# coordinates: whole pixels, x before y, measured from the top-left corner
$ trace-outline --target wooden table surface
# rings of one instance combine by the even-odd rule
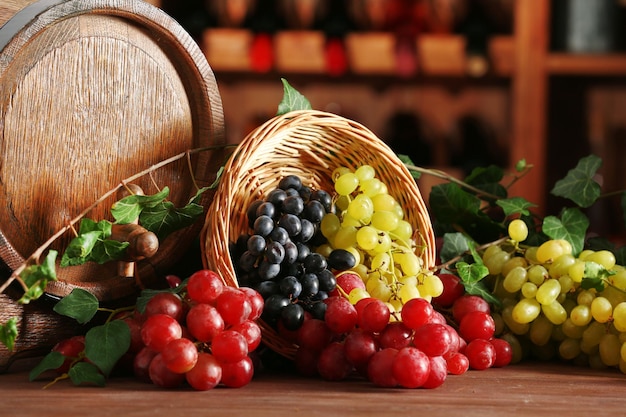
[[[414,390],[377,388],[365,380],[330,382],[288,374],[263,373],[256,376],[252,383],[239,389],[217,388],[203,393],[189,389],[166,390],[128,378],[111,378],[105,388],[89,387],[76,387],[65,381],[42,390],[45,381],[28,382],[26,372],[16,372],[0,375],[0,413],[3,417],[22,416],[46,417],[51,416],[113,416],[117,417],[162,416],[288,416],[408,416],[421,415],[430,417],[447,416],[552,416],[597,416],[623,415],[626,410],[626,375],[611,370],[601,371],[554,363],[523,363],[503,368],[469,372],[460,376],[449,376],[443,386],[433,390],[419,389]]]

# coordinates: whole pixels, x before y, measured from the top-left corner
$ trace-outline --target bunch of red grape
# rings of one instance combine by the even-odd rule
[[[342,380],[356,374],[365,377],[377,386],[412,388],[435,388],[443,384],[448,374],[460,375],[471,369],[479,370],[505,366],[511,362],[511,346],[503,339],[495,338],[495,323],[491,315],[488,303],[480,297],[464,294],[449,285],[441,296],[441,302],[449,303],[454,316],[453,322],[460,323],[456,328],[451,326],[443,315],[427,300],[419,298],[412,299],[403,306],[400,317],[394,317],[385,302],[373,297],[364,298],[353,306],[346,297],[339,295],[331,296],[326,300],[327,308],[325,320],[308,318],[294,335],[294,341],[299,346],[294,359],[297,370],[304,375],[321,377],[327,380]]]

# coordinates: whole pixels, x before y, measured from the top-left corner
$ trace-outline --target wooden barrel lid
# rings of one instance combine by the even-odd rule
[[[223,143],[223,112],[215,77],[199,47],[178,23],[158,8],[138,0],[9,0],[0,5],[0,197],[0,259],[12,270],[71,220],[123,180],[161,161],[190,149]],[[62,297],[78,286],[89,290],[102,300],[116,300],[137,291],[133,278],[118,278],[116,265],[87,265],[57,269],[58,281],[48,286],[48,293]],[[151,195],[166,185],[171,189],[169,200],[177,206],[184,206],[196,190],[184,158],[134,182]],[[138,275],[147,283],[178,260],[201,229],[197,226],[180,231],[161,242],[158,255],[137,264]],[[194,176],[200,186],[212,183],[221,161],[217,153],[204,152],[192,158]],[[92,211],[87,217],[97,220],[110,218],[110,206],[116,200],[112,198]],[[72,236],[68,234],[50,246],[62,253]]]

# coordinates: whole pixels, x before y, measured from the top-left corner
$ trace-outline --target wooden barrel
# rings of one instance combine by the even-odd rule
[[[4,0],[0,5],[0,259],[10,271],[16,269],[40,246],[103,195],[126,179],[186,150],[224,143],[221,100],[213,72],[197,44],[177,22],[157,7],[139,0]],[[185,158],[134,181],[149,195],[166,186],[171,190],[169,200],[177,207],[184,206],[196,192],[194,177],[199,187],[210,184],[223,161],[220,152],[203,152],[191,157],[192,176]],[[57,269],[58,282],[48,285],[47,293],[62,297],[76,287],[86,288],[103,301],[114,301],[136,293],[135,279],[119,277],[116,264],[89,264]],[[156,255],[135,265],[138,276],[148,285],[162,278],[162,273],[179,260],[200,232],[200,224],[175,233],[162,241]],[[110,207],[115,200],[113,196],[89,212],[88,218],[111,220]],[[69,232],[51,245],[62,253],[73,236]],[[6,298],[0,298],[0,322],[4,322],[6,310]],[[211,199],[210,193],[204,197],[205,206]]]

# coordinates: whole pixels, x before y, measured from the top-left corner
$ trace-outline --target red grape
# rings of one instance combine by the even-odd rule
[[[436,388],[442,385],[445,381],[447,377],[447,366],[446,362],[444,358],[440,356],[429,357],[430,363],[430,371],[429,375],[427,379],[422,386],[423,388],[432,389]]]
[[[458,352],[454,352],[445,358],[447,366],[448,373],[455,375],[460,375],[466,372],[469,368],[469,361],[467,357],[463,354]]]
[[[431,320],[434,310],[433,306],[427,300],[420,298],[413,298],[404,304],[401,311],[401,316],[402,320],[407,327],[411,329],[417,329]]]
[[[239,361],[235,362],[221,364],[222,370],[222,375],[221,382],[224,386],[232,388],[239,388],[246,385],[251,382],[254,374],[254,367],[251,358],[247,356]]]
[[[353,369],[352,365],[348,360],[346,356],[343,343],[338,342],[333,342],[322,350],[318,358],[317,369],[320,376],[326,380],[333,381],[337,381],[345,379]]]
[[[171,341],[182,337],[182,328],[178,321],[170,316],[163,314],[156,314],[147,318],[145,322],[143,323],[141,331],[142,340],[147,347],[159,352]]]
[[[242,323],[231,327],[230,330],[233,330],[243,335],[247,342],[248,346],[248,351],[251,352],[255,350],[260,344],[262,339],[262,332],[260,327],[255,321],[247,320]]]
[[[490,314],[482,311],[472,311],[465,314],[461,320],[459,326],[459,335],[469,342],[475,339],[482,339],[489,340],[494,336],[495,330],[495,322]]]
[[[297,371],[300,375],[312,377],[318,375],[317,364],[319,356],[319,352],[304,348],[300,346],[297,350],[295,354],[294,361],[295,367]]]
[[[398,354],[398,350],[393,348],[385,348],[375,353],[371,358],[369,362],[367,371],[368,379],[374,384],[381,387],[396,387],[398,383],[393,374],[393,365],[395,358]]]
[[[468,343],[465,349],[465,354],[469,361],[470,369],[483,370],[492,367],[495,362],[496,351],[494,345],[487,340],[481,339],[474,339]]]
[[[316,352],[320,352],[322,350],[331,342],[332,334],[325,321],[317,319],[311,319],[304,322],[298,332],[297,340],[300,347]]]
[[[389,322],[390,314],[389,308],[382,300],[374,299],[365,305],[357,315],[358,317],[357,322],[358,326],[365,330],[373,332],[379,332],[383,330]]]
[[[166,292],[161,292],[152,296],[146,305],[144,314],[147,317],[157,314],[163,314],[168,315],[180,322],[184,316],[183,303],[181,298],[177,294]]]
[[[406,347],[397,352],[392,365],[392,370],[393,376],[400,386],[407,388],[417,388],[422,386],[428,378],[430,373],[430,361],[427,355],[415,347]]]
[[[347,335],[344,342],[344,346],[347,359],[358,369],[362,370],[362,368],[366,366],[369,360],[379,349],[378,342],[372,333],[361,329],[355,329]]]
[[[192,369],[196,362],[198,357],[198,351],[194,343],[190,340],[186,338],[182,338],[173,340],[167,344],[161,353],[166,366],[172,372],[181,374],[187,372]]]
[[[357,323],[358,315],[355,307],[344,297],[332,297],[327,300],[327,308],[325,316],[325,321],[328,327],[333,333],[340,334],[350,331]]]
[[[216,303],[216,307],[226,324],[235,325],[247,320],[252,312],[252,305],[247,295],[238,288],[230,287],[225,287],[221,294],[217,298]]]
[[[218,385],[222,377],[222,369],[220,364],[210,353],[200,352],[195,366],[184,375],[187,381],[191,387],[197,390],[209,390]]]
[[[204,342],[211,342],[215,335],[224,330],[225,325],[224,321],[216,308],[208,304],[197,304],[190,309],[186,318],[187,328],[192,336],[199,341]]]
[[[448,352],[452,346],[453,340],[446,325],[435,323],[428,323],[419,328],[414,331],[413,341],[413,345],[431,357],[442,356]]]
[[[133,370],[135,377],[141,381],[145,382],[150,383],[152,382],[149,375],[149,369],[152,359],[156,356],[158,352],[144,346],[135,356],[133,362]]]
[[[379,335],[380,348],[393,348],[398,350],[411,344],[412,331],[401,322],[391,322]]]
[[[444,287],[442,294],[432,300],[434,304],[438,305],[445,308],[451,307],[456,300],[465,294],[465,288],[460,278],[454,274],[442,273],[438,275]]]
[[[238,362],[248,355],[248,346],[247,341],[243,335],[233,330],[224,330],[216,335],[212,340],[211,350],[213,355],[221,364]]]
[[[463,316],[467,313],[471,311],[481,311],[489,313],[490,309],[488,302],[479,296],[466,294],[457,299],[453,304],[452,309],[453,317],[456,323],[460,323]]]
[[[71,363],[78,358],[85,348],[85,337],[82,335],[78,335],[59,341],[51,350],[61,353],[66,358],[61,366],[55,370],[58,374],[68,373]]]
[[[192,274],[189,278],[187,284],[187,292],[190,299],[199,303],[213,303],[222,292],[225,287],[224,283],[218,274],[209,270],[201,270]]]
[[[160,387],[167,388],[175,388],[180,386],[185,380],[185,374],[175,373],[168,369],[161,353],[157,353],[150,363],[149,370],[149,376],[152,383]]]
[[[502,367],[506,366],[510,364],[512,360],[513,352],[512,347],[509,342],[503,339],[499,338],[494,338],[489,340],[495,349],[495,360],[492,367]]]
[[[263,312],[264,304],[264,300],[261,294],[255,290],[249,287],[241,287],[240,290],[246,294],[250,302],[252,310],[247,320],[256,320],[260,317]]]

